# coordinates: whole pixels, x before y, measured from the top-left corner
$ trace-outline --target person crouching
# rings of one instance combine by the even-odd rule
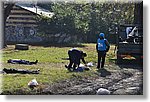
[[[75,69],[78,68],[80,64],[80,60],[82,60],[82,61],[86,66],[86,63],[84,59],[85,56],[86,58],[87,54],[82,51],[75,48],[73,48],[68,51],[69,58],[69,62],[70,60],[68,67],[66,64],[65,66],[70,72],[72,68],[73,68],[72,72],[73,71],[77,70]]]

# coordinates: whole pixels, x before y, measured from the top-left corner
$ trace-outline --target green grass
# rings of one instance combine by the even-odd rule
[[[35,70],[40,69],[40,74],[35,75],[33,74],[4,74],[3,77],[3,83],[2,87],[4,94],[8,94],[6,93],[10,91],[13,93],[15,90],[22,89],[28,89],[28,85],[27,87],[28,82],[34,78],[36,78],[39,84],[43,85],[47,85],[58,81],[63,80],[74,77],[75,76],[79,76],[84,77],[91,76],[95,75],[92,73],[96,72],[96,66],[92,68],[92,70],[91,71],[79,73],[75,72],[68,72],[64,66],[64,65],[69,63],[69,61],[68,60],[64,60],[61,58],[67,58],[68,56],[67,51],[72,47],[46,47],[30,46],[29,50],[26,51],[14,50],[14,45],[9,45],[8,48],[4,49],[3,50],[2,59],[3,67],[8,68],[26,69],[31,70]],[[96,63],[97,61],[97,53],[95,49],[95,44],[82,44],[86,47],[79,47],[79,49],[80,49],[87,53],[88,56],[84,59],[88,62],[92,62]],[[40,62],[36,65],[24,65],[12,64],[8,64],[7,61],[9,59],[23,59],[31,61],[35,61],[37,58],[39,61]],[[114,47],[112,45],[111,49],[107,55],[106,62],[106,64],[109,64],[110,60],[107,60],[113,57],[114,57],[113,51]],[[31,91],[29,90],[23,90],[26,91]]]
[[[5,62],[7,59],[12,59],[10,58],[17,59],[24,59],[33,60],[33,61],[37,59],[39,59],[40,62],[53,62],[51,63],[61,62],[61,60],[60,59],[64,57],[67,57],[67,53],[65,53],[67,50],[67,48],[63,49],[65,48],[60,48],[50,47],[52,48],[48,47],[44,48],[45,47],[34,47],[32,48],[31,46],[30,50],[26,51],[14,50],[7,51],[3,53],[3,58]]]

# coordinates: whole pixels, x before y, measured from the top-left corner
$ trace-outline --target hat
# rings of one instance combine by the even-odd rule
[[[100,33],[99,36],[104,38],[104,33]]]

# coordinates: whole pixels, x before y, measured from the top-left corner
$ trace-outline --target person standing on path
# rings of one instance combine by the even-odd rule
[[[97,41],[96,48],[98,55],[98,62],[97,67],[98,69],[103,68],[104,68],[106,53],[107,52],[108,52],[110,47],[109,42],[107,40],[106,38],[105,40],[104,33],[100,33],[99,36],[98,40]],[[101,61],[101,59],[102,59],[102,60]]]

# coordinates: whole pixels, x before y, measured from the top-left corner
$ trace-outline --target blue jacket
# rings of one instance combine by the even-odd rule
[[[108,43],[107,39],[102,39],[98,38],[96,46],[96,50],[99,51],[104,51],[108,52],[110,47],[109,42]]]
[[[98,47],[98,51],[106,51],[106,45],[105,40],[107,39],[100,39],[100,37],[97,41]]]

